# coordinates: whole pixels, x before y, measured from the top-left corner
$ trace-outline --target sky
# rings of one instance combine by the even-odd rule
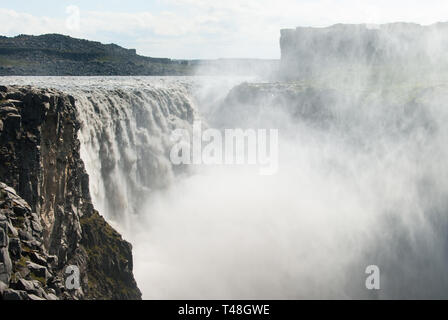
[[[20,34],[32,34],[59,33],[85,39],[117,44],[127,48],[135,48],[140,55],[181,59],[250,58],[262,58],[275,59],[280,57],[279,39],[280,29],[301,26],[323,27],[338,23],[363,23],[414,22],[426,25],[441,21],[448,21],[448,0],[272,0],[129,0],[125,1],[111,0],[103,1],[81,0],[77,1],[55,0],[25,1],[0,0],[0,35],[13,36]]]

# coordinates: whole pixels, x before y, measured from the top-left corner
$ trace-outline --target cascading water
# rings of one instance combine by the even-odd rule
[[[99,77],[83,78],[62,78],[44,77],[33,79],[38,86],[56,88],[71,94],[75,97],[78,115],[81,125],[79,136],[81,144],[81,156],[89,173],[91,194],[94,205],[117,229],[128,234],[132,215],[138,215],[142,210],[141,205],[152,191],[165,188],[173,182],[176,169],[170,162],[169,155],[172,144],[170,133],[177,128],[190,128],[194,120],[199,115],[190,91],[192,83],[184,78],[174,78],[174,81],[162,78],[103,78]],[[20,83],[24,80],[28,84],[27,78],[12,78],[10,83]]]
[[[292,84],[244,85],[236,88],[224,99],[229,86],[218,95],[208,89],[198,93],[194,78],[125,78],[80,78],[10,79],[10,83],[31,83],[59,88],[75,96],[81,122],[82,156],[89,174],[94,205],[134,244],[135,274],[145,298],[382,298],[446,297],[448,282],[445,272],[448,259],[446,238],[448,198],[448,171],[446,146],[448,113],[444,105],[448,91],[445,86],[342,89],[329,90]],[[221,128],[252,127],[280,128],[279,172],[272,176],[260,176],[245,166],[235,167],[199,167],[193,174],[183,175],[170,163],[171,133],[174,128],[189,128],[194,120],[202,117],[211,125]],[[377,264],[381,269],[381,292],[367,291],[365,285],[365,267]]]
[[[80,137],[83,147],[82,154],[87,170],[90,174],[91,193],[95,204],[99,211],[104,213],[109,219],[117,222],[120,228],[129,227],[129,217],[142,211],[141,204],[152,190],[165,188],[173,181],[174,175],[173,168],[169,158],[169,154],[171,146],[170,135],[175,128],[188,128],[194,119],[196,111],[194,105],[186,90],[182,85],[172,87],[160,88],[103,90],[99,89],[92,92],[77,94],[77,102],[79,109],[79,117],[82,122],[82,127]]]

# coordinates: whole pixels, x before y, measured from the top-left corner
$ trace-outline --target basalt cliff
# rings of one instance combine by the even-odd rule
[[[84,76],[107,75],[182,75],[191,73],[190,67],[167,58],[155,58],[138,55],[135,49],[126,49],[114,44],[104,44],[97,42],[74,38],[58,34],[47,34],[38,36],[24,35],[13,37],[0,36],[0,75],[47,76]]]
[[[132,247],[104,219],[93,207],[89,190],[89,179],[80,156],[80,143],[78,139],[79,122],[76,116],[74,98],[56,90],[14,86],[1,86],[0,94],[0,299],[10,300],[103,299],[140,299],[141,295],[133,276]],[[79,272],[79,287],[71,277],[74,273],[68,266],[75,266]]]
[[[448,61],[445,53],[448,46],[448,23],[438,23],[427,26],[411,23],[391,23],[378,25],[364,24],[339,24],[323,28],[303,27],[281,30],[281,37],[280,41],[281,55],[280,78],[284,80],[299,80],[324,82],[332,84],[342,81],[351,83],[356,82],[369,85],[378,83],[382,85],[391,83],[412,81],[423,83],[434,80],[445,80],[448,69]]]

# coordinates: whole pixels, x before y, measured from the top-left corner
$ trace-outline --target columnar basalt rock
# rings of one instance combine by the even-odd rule
[[[89,299],[141,299],[141,294],[132,275],[132,247],[101,218],[92,205],[89,190],[89,179],[80,156],[80,144],[77,135],[80,126],[76,116],[74,98],[54,90],[41,90],[30,87],[2,87],[0,89],[0,182],[1,197],[0,232],[0,266],[1,294],[4,299]],[[75,265],[80,269],[81,288],[74,291],[66,290],[63,281],[67,265]],[[109,262],[120,267],[97,269]]]

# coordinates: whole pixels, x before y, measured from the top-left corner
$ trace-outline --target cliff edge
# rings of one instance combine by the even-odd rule
[[[445,53],[448,48],[448,23],[438,23],[427,26],[411,23],[392,23],[383,25],[360,24],[339,24],[324,28],[302,27],[281,30],[280,46],[281,50],[281,60],[280,75],[283,80],[306,80],[327,78],[333,83],[341,80],[354,81],[366,80],[370,83],[379,82],[383,84],[413,80],[420,81],[422,73],[431,80],[448,74],[448,60]]]
[[[190,67],[167,58],[157,58],[141,56],[137,54],[135,49],[126,49],[114,44],[103,44],[99,42],[78,39],[58,34],[45,34],[40,36],[22,35],[14,37],[0,36],[0,75],[47,76],[84,76],[107,75],[159,75],[183,75],[192,73]]]
[[[76,117],[74,98],[55,90],[28,87],[0,86],[0,272],[0,299],[142,299],[133,276],[132,248],[99,214],[92,205],[89,190],[89,179],[80,156],[80,143],[77,135],[80,125]],[[80,286],[74,289],[66,288],[67,266],[75,266],[79,269]]]

